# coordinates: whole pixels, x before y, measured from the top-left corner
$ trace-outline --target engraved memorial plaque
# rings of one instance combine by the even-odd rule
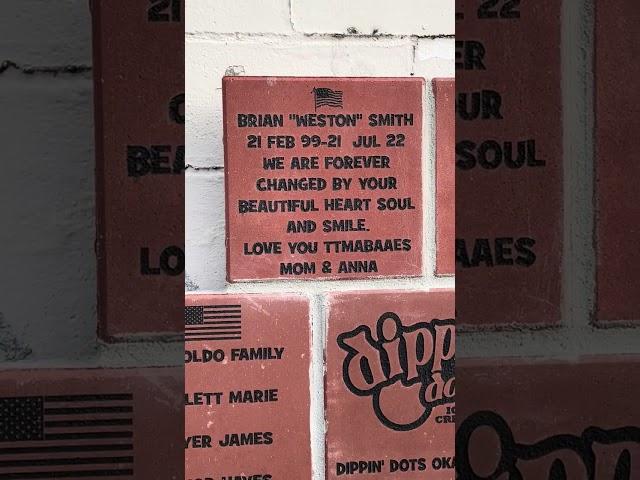
[[[309,304],[305,297],[293,295],[186,295],[185,303],[185,472],[188,478],[254,478],[278,480],[311,478],[309,409],[310,405],[309,369],[310,360]]]
[[[0,479],[41,479],[64,478],[92,479],[101,478],[136,479],[181,479],[184,462],[179,441],[183,427],[181,396],[183,372],[181,368],[137,368],[133,369],[70,369],[48,370],[12,370],[0,372]]]
[[[433,80],[433,86],[436,114],[435,120],[436,178],[436,275],[455,275],[455,267],[454,245],[455,239],[455,79],[439,78]]]
[[[562,109],[560,63],[561,57],[560,32],[561,0],[550,0],[543,2],[458,2],[457,19],[464,38],[456,37],[456,283],[465,293],[457,301],[457,317],[459,324],[472,326],[554,324],[559,323],[562,282],[560,273],[563,240],[562,155]]]
[[[330,297],[326,354],[326,367],[327,479],[334,479],[348,476],[356,478],[451,479],[455,474],[454,432],[455,428],[455,329],[453,317],[455,306],[453,291],[375,291],[335,294]]]
[[[635,3],[623,0],[595,1],[595,101],[596,211],[597,284],[596,320],[602,323],[640,321],[640,249],[636,248],[640,241],[638,187],[640,180],[640,164],[635,157],[637,133],[640,129],[640,119],[635,108],[640,98],[640,94],[636,88],[630,88],[629,79],[637,79],[640,73],[634,47],[640,40],[640,32],[637,27],[640,20],[640,11]],[[624,46],[619,42],[624,37]]]
[[[223,81],[226,193],[228,280],[233,281],[272,279],[352,279],[420,275],[422,271],[422,106],[424,80],[416,78],[300,78],[278,77],[226,77]]]
[[[100,336],[109,339],[129,334],[181,333],[181,308],[177,300],[183,296],[184,246],[184,37],[183,6],[179,0],[167,1],[93,0],[92,5],[94,28],[94,60],[97,186],[97,200],[98,311]]]

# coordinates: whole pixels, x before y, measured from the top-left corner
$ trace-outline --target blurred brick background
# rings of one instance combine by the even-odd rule
[[[638,70],[629,45],[638,43],[638,4],[629,0],[599,0],[520,2],[517,16],[480,15],[480,2],[457,1],[457,13],[465,18],[456,25],[456,41],[482,41],[486,51],[486,71],[458,71],[457,89],[494,89],[502,94],[504,119],[473,126],[457,117],[458,142],[473,130],[474,141],[536,138],[539,156],[547,163],[540,169],[486,169],[469,182],[469,171],[458,170],[456,180],[457,236],[462,236],[468,228],[506,236],[522,232],[537,239],[537,265],[507,273],[512,267],[495,265],[457,270],[458,343],[457,462],[460,478],[598,478],[635,478],[638,474],[638,415],[626,402],[637,402],[638,353],[640,349],[638,294],[638,219],[637,184],[639,178],[634,145],[637,134],[636,90],[621,78],[631,79]],[[463,208],[475,199],[480,201],[465,223]],[[568,451],[570,442],[586,446]],[[546,442],[544,451],[531,447]],[[611,430],[620,429],[615,440]],[[594,456],[584,453],[593,447]]]
[[[520,294],[530,293],[545,283],[554,286],[553,295],[560,318],[534,318],[532,328],[516,318],[502,318],[505,311],[517,311],[518,306],[505,297],[494,302],[495,314],[483,316],[480,323],[459,336],[460,355],[464,357],[508,356],[577,358],[587,354],[636,353],[640,344],[640,330],[634,327],[640,317],[640,311],[629,312],[637,296],[633,293],[638,265],[634,243],[638,238],[634,210],[638,204],[628,196],[614,198],[638,180],[636,163],[628,140],[618,143],[617,150],[603,148],[615,138],[633,139],[635,130],[633,122],[626,117],[612,123],[610,105],[615,103],[621,111],[624,98],[630,106],[638,93],[624,90],[610,65],[612,55],[627,56],[630,49],[621,49],[605,40],[623,36],[628,42],[639,35],[631,29],[617,32],[615,37],[606,32],[628,24],[623,18],[638,16],[638,5],[626,0],[616,0],[614,9],[608,2],[562,2],[553,0],[546,3],[546,13],[535,11],[541,4],[521,4],[521,19],[458,22],[457,40],[479,39],[485,42],[488,81],[472,71],[459,71],[458,87],[475,79],[485,88],[492,86],[503,94],[504,127],[530,113],[518,109],[531,108],[532,112],[549,112],[548,116],[534,124],[524,124],[504,139],[527,138],[541,126],[548,129],[559,120],[557,128],[539,136],[539,154],[548,164],[560,164],[563,169],[544,178],[522,175],[534,184],[513,193],[529,200],[527,205],[513,211],[497,188],[495,205],[484,207],[485,225],[492,225],[491,218],[508,219],[534,218],[540,207],[536,201],[536,190],[545,192],[561,182],[562,194],[546,218],[551,220],[530,227],[543,235],[552,230],[560,232],[561,253],[560,264],[547,250],[539,251],[539,261],[553,264],[543,266],[549,278],[533,281]],[[511,77],[516,73],[534,77],[540,65],[531,61],[532,40],[521,32],[531,22],[550,29],[559,43],[545,47],[558,49],[548,53],[537,97],[533,98]],[[457,285],[463,290],[466,283],[478,292],[495,295],[510,285],[471,281],[463,269],[458,271]],[[598,302],[604,302],[603,292],[617,292],[617,312],[611,308],[604,323],[598,320]],[[473,198],[473,191],[465,191],[466,173],[458,170],[457,193]],[[468,19],[475,15],[474,2],[459,2],[458,11],[464,11]],[[496,35],[503,35],[507,44],[514,38],[513,48],[503,49],[492,43]],[[559,154],[551,150],[549,138],[561,137],[562,149]],[[506,37],[500,32],[506,21],[523,27],[508,31]],[[476,127],[474,141],[493,136]],[[472,308],[474,299],[459,294],[458,302],[468,301]],[[459,137],[467,123],[457,117]],[[603,220],[617,225],[615,230],[603,228]],[[561,222],[559,228],[552,219],[559,211]],[[556,91],[561,95],[559,108],[550,102],[557,100]],[[620,217],[626,218],[627,228],[623,227]],[[614,264],[607,261],[607,256],[616,258]],[[528,269],[523,269],[520,276],[525,277]],[[517,170],[510,177],[517,180]]]

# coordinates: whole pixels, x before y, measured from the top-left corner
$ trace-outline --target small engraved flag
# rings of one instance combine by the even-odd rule
[[[234,340],[241,339],[242,324],[241,305],[210,305],[206,306],[185,306],[185,341],[191,341],[216,340]]]
[[[33,396],[0,398],[0,479],[105,478],[132,477],[134,472],[133,441],[133,398],[131,394],[89,394],[83,395]]]
[[[315,103],[315,107],[316,111],[319,107],[325,106],[337,108],[343,108],[343,91],[334,90],[327,88],[319,88],[317,87],[313,89]]]

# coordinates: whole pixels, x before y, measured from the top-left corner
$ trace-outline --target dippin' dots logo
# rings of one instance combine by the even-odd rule
[[[343,363],[343,380],[349,391],[358,396],[371,396],[375,414],[381,423],[391,429],[399,431],[411,431],[423,425],[431,415],[434,406],[455,403],[455,328],[453,319],[437,320],[404,326],[399,316],[391,311],[380,316],[377,322],[375,336],[369,326],[363,325],[338,336],[337,343],[347,354]],[[398,416],[397,402],[385,402],[386,394],[403,397],[404,413]],[[416,418],[406,419],[406,411],[420,411]],[[410,408],[419,401],[419,408]]]

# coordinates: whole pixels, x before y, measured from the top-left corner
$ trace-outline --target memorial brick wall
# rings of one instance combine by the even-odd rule
[[[184,179],[185,248],[172,238],[120,243],[129,270],[110,280],[119,293],[136,297],[133,280],[157,285],[147,305],[185,280],[186,305],[165,318],[125,309],[110,322],[98,311],[98,278],[105,273],[95,252],[97,195],[93,172],[104,159],[98,146],[106,130],[93,131],[94,115],[104,111],[92,78],[102,58],[91,53],[91,35],[100,1],[71,0],[64,7],[42,0],[19,2],[27,17],[9,2],[0,23],[5,33],[43,31],[51,40],[43,44],[24,34],[20,42],[2,42],[0,84],[6,92],[2,111],[25,135],[2,135],[10,174],[36,173],[27,185],[10,185],[6,192],[13,202],[3,235],[20,238],[20,245],[4,250],[11,281],[0,293],[0,406],[33,422],[18,436],[15,421],[0,429],[4,473],[29,479],[52,470],[69,475],[85,468],[131,478],[164,478],[157,459],[194,453],[193,462],[206,479],[208,458],[225,463],[249,450],[252,463],[226,475],[254,474],[254,480],[286,470],[317,480],[361,472],[373,477],[421,478],[423,472],[453,477],[453,455],[437,444],[417,452],[414,443],[430,444],[432,430],[451,435],[451,421],[460,426],[458,467],[489,477],[495,470],[528,478],[599,473],[595,478],[625,478],[638,455],[637,414],[623,382],[638,375],[637,236],[634,190],[638,176],[633,158],[636,117],[620,113],[636,99],[620,94],[633,74],[638,6],[629,0],[558,2],[456,2],[409,0],[394,2],[364,0],[316,2],[312,0],[191,0],[183,15],[181,1],[128,2],[107,30],[117,38],[121,22],[138,38],[121,54],[133,60],[146,40],[180,25],[185,28],[185,105],[182,110],[179,92],[152,71],[142,86],[155,85],[140,117],[158,129],[140,134],[134,120],[116,124],[114,200],[137,203],[143,189]],[[269,76],[423,78],[420,173],[419,260],[409,270],[388,276],[370,272],[349,279],[282,278],[269,272],[259,281],[230,276],[227,250],[222,78]],[[61,453],[48,456],[68,427],[37,409],[120,408],[115,417],[83,417],[80,421],[115,421],[106,440],[117,451],[81,454],[86,458],[109,458],[107,467],[55,464]],[[492,299],[465,304],[454,351],[446,337],[451,308],[421,296],[446,297],[487,277]],[[358,370],[353,358],[394,359],[394,345],[414,341],[413,328],[434,343],[429,357],[416,354],[411,365],[373,363],[374,370]],[[452,178],[478,187],[479,194],[501,189],[502,204],[479,206],[472,195],[453,205]],[[185,410],[196,423],[183,444],[153,453],[140,438],[175,437]],[[469,106],[486,104],[489,118],[448,115],[441,105],[459,102],[462,92]],[[144,209],[114,211],[115,241],[128,221],[153,224]],[[520,141],[528,159],[520,169],[494,160],[509,142],[516,153]],[[457,373],[468,379],[454,406],[449,400],[453,351],[458,352]],[[208,434],[199,419],[208,412],[229,417],[221,436]],[[514,312],[492,307],[508,294],[535,308]],[[445,221],[453,217],[471,219],[469,236],[453,235]],[[466,126],[456,133],[463,161],[449,145],[453,122]],[[202,379],[217,374],[234,376],[234,383],[216,386]],[[451,84],[456,75],[475,75],[472,90]],[[499,68],[519,72],[521,82],[501,83]],[[552,55],[534,62],[526,58],[537,43]],[[176,196],[150,197],[154,206],[176,207]],[[182,395],[182,373],[203,372]],[[473,218],[491,212],[496,221],[483,231]],[[624,32],[624,49],[606,38],[611,29]],[[174,138],[181,111],[185,117],[186,139]],[[87,448],[100,426],[92,426],[77,447]],[[520,53],[506,59],[497,56],[505,42]],[[415,313],[425,302],[436,309],[429,320]],[[24,442],[47,453],[37,465]],[[174,335],[184,328],[192,334],[186,346]],[[593,392],[584,372],[607,388]],[[424,382],[426,370],[440,375],[438,383]],[[186,145],[185,171],[180,171],[180,145]],[[225,338],[221,349],[199,345]],[[373,388],[357,388],[363,373]],[[378,440],[366,443],[355,426]],[[531,118],[518,118],[517,110],[533,110]],[[520,273],[534,279],[532,291],[523,280]],[[622,425],[616,412],[632,412]],[[546,363],[535,360],[542,354],[556,357]],[[141,104],[115,101],[109,108]],[[535,96],[523,94],[522,84],[534,89]],[[489,435],[470,440],[484,426]],[[412,406],[400,412],[394,408],[399,402]],[[285,450],[296,447],[296,460]]]
[[[185,448],[187,473],[197,478],[323,479],[344,478],[452,478],[454,474],[455,363],[454,197],[454,2],[405,2],[417,15],[410,16],[384,2],[358,2],[198,2],[186,4],[186,141],[186,326],[190,340],[186,347],[187,437],[207,436],[207,443]],[[437,96],[437,78],[447,85]]]
[[[634,231],[622,222],[635,203],[605,211],[605,207],[621,200],[617,195],[632,185],[635,177],[618,174],[632,167],[603,168],[601,164],[618,160],[598,153],[614,146],[600,145],[598,125],[615,112],[606,98],[623,102],[599,83],[598,62],[613,62],[617,56],[600,53],[601,23],[616,16],[616,9],[606,10],[596,2],[595,12],[580,2],[458,2],[456,6],[456,38],[430,38],[434,29],[412,16],[400,24],[392,12],[385,10],[385,19],[369,23],[365,8],[357,15],[334,1],[327,10],[298,1],[262,12],[280,20],[248,25],[242,36],[228,37],[242,28],[227,17],[218,24],[205,19],[234,7],[195,7],[194,27],[187,40],[187,119],[188,143],[195,146],[187,155],[187,241],[196,257],[187,256],[188,289],[196,298],[198,291],[270,293],[294,291],[310,295],[311,339],[321,339],[327,348],[312,347],[311,404],[313,478],[363,474],[407,478],[429,471],[433,476],[447,471],[448,456],[429,453],[430,464],[410,453],[416,442],[434,446],[422,433],[431,420],[457,422],[464,458],[455,459],[462,479],[501,472],[529,477],[596,474],[608,479],[628,474],[637,454],[637,423],[628,415],[620,425],[613,414],[596,417],[598,398],[582,403],[574,392],[589,390],[578,372],[599,383],[608,369],[622,370],[627,377],[637,371],[638,331],[634,328],[633,263],[624,261],[615,251]],[[226,96],[211,90],[254,81],[267,82],[269,94],[278,96],[278,76],[323,77],[412,76],[426,78],[425,118],[423,142],[423,271],[421,277],[367,278],[317,282],[311,270],[284,280],[277,268],[264,274],[264,258],[245,262],[261,281],[232,273],[242,255],[235,256],[239,196],[234,188],[223,193],[223,185],[241,177],[253,179],[241,186],[251,192],[258,176],[245,170],[228,175],[237,166],[219,122],[234,122],[232,137],[242,122],[224,117]],[[420,423],[415,396],[402,390],[374,366],[364,388],[352,360],[384,352],[393,363],[391,338],[406,342],[405,313],[379,311],[376,295],[384,295],[387,304],[421,289],[453,287],[454,264],[460,301],[456,303],[459,332],[456,350],[464,397],[457,397],[460,415],[445,407],[402,438],[402,432],[384,435],[384,424],[399,429]],[[211,228],[212,203],[218,211],[236,209],[225,237],[218,235],[224,221],[218,213],[219,228]],[[602,401],[610,413],[630,408],[608,396]],[[605,124],[623,139],[634,138],[630,131],[613,122]],[[601,220],[613,223],[618,236],[603,238]],[[555,442],[559,435],[576,445],[566,453]],[[282,175],[291,178],[291,156],[285,153]],[[429,385],[416,393],[425,408]],[[226,248],[228,266],[212,254]],[[543,354],[557,358],[543,365],[534,359]],[[373,440],[360,440],[350,429],[368,433]],[[528,420],[526,413],[541,404],[542,412]],[[402,396],[404,416],[391,407]],[[472,437],[482,427],[489,427],[487,438]],[[455,205],[447,200],[455,176]],[[262,221],[243,221],[249,233]],[[455,231],[441,222],[456,216]],[[518,391],[500,389],[506,383],[518,385]],[[548,385],[556,392],[553,398],[543,396]],[[380,424],[369,422],[370,407]],[[352,298],[368,315],[348,303]],[[622,269],[630,275],[629,283],[622,280]],[[336,83],[326,88],[347,92]],[[355,462],[343,461],[344,456],[358,456]],[[446,125],[456,123],[455,136]],[[535,442],[546,442],[542,453]],[[406,56],[410,44],[414,55]]]
[[[2,230],[3,250],[10,256],[13,287],[2,288],[0,306],[0,478],[93,478],[179,478],[183,477],[184,375],[182,340],[184,137],[184,17],[180,1],[167,14],[159,8],[162,2],[71,1],[60,4],[38,1],[7,3],[0,22],[8,40],[2,47],[0,73],[3,94],[2,109],[12,127],[2,133],[7,149],[7,178],[12,184],[3,203],[11,214]]]

